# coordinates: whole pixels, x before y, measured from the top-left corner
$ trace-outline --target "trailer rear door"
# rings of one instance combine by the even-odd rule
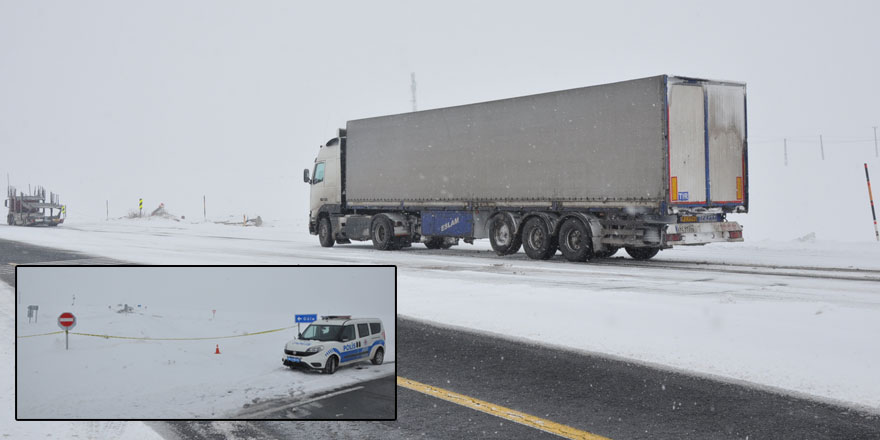
[[[745,87],[740,85],[726,85],[706,84],[706,91],[708,106],[708,128],[709,196],[712,205],[742,205],[744,201],[745,158],[744,154],[745,140]]]
[[[668,107],[669,115],[669,200],[672,205],[704,205],[707,199],[706,158],[705,102],[703,89],[700,84],[675,84],[670,86]]]

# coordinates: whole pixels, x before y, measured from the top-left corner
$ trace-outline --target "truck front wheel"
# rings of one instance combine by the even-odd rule
[[[627,253],[634,259],[639,260],[647,260],[655,256],[661,250],[658,248],[638,248],[626,247],[625,249]]]
[[[12,214],[8,214],[7,220],[8,224],[9,225],[13,225],[14,221],[14,218]]]
[[[592,241],[590,232],[587,227],[582,221],[576,218],[569,218],[563,224],[560,229],[558,238],[559,248],[563,255],[568,261],[577,262],[583,262],[589,260],[592,256]]]
[[[322,217],[319,221],[318,228],[318,234],[320,243],[322,247],[331,247],[335,244],[335,240],[333,237],[330,219],[326,217]]]
[[[388,217],[381,215],[374,218],[371,229],[371,238],[375,249],[380,250],[392,250],[396,248],[396,243],[394,235],[394,227],[392,222]]]
[[[500,214],[492,218],[489,225],[489,236],[491,245],[496,254],[500,256],[514,254],[519,251],[522,243],[520,236],[516,234],[516,229],[513,221],[508,215]]]
[[[545,260],[551,258],[555,253],[557,249],[557,245],[548,226],[544,220],[538,217],[533,217],[527,221],[523,227],[522,236],[522,242],[523,248],[528,256],[533,259]]]

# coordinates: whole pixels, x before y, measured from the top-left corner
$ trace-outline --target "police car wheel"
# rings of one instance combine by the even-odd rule
[[[334,356],[328,359],[324,367],[323,372],[327,374],[332,374],[336,371],[337,367],[337,358]]]
[[[383,363],[384,359],[384,352],[385,351],[380,348],[379,348],[371,361],[373,365],[380,365]]]

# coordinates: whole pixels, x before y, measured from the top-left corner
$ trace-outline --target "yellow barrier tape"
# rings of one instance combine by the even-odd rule
[[[17,338],[26,338],[42,336],[58,334],[63,333],[63,331],[55,331],[57,332],[53,332],[40,334],[29,335],[17,336]]]
[[[204,340],[227,339],[258,335],[282,331],[294,328],[295,326],[281,328],[268,330],[237,335],[210,337],[178,338],[161,338],[139,337],[121,336],[100,334],[96,334],[73,332],[69,334],[94,337],[99,337],[107,339],[147,340],[152,341],[171,341]],[[18,336],[18,338],[25,338],[63,333],[63,331],[49,333],[32,335]]]

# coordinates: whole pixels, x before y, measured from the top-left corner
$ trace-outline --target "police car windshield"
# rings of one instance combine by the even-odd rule
[[[337,325],[310,324],[302,334],[301,339],[306,340],[331,341],[336,341],[343,326]]]

